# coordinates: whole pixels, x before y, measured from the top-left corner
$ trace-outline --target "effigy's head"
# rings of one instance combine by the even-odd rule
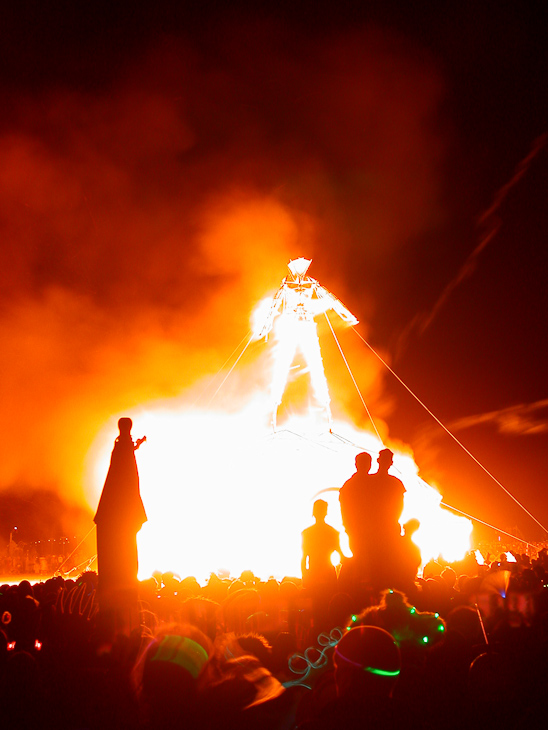
[[[310,265],[312,260],[306,259],[302,257],[301,258],[295,259],[289,262],[288,265],[289,270],[293,278],[297,280],[304,277]]]

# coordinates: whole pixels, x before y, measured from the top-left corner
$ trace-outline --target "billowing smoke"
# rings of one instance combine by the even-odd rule
[[[0,332],[3,365],[0,387],[3,457],[0,463],[0,488],[54,488],[67,502],[84,503],[83,479],[87,450],[107,420],[155,399],[178,396],[202,378],[216,372],[249,328],[249,316],[258,301],[278,288],[290,257],[312,257],[311,274],[336,294],[361,321],[360,331],[367,336],[367,321],[381,301],[382,277],[395,289],[411,245],[434,228],[442,215],[438,191],[445,144],[439,113],[443,87],[428,58],[400,40],[367,28],[296,43],[281,27],[266,24],[239,28],[218,41],[215,55],[188,41],[169,39],[129,60],[107,87],[79,89],[59,87],[12,95],[0,136],[0,237],[2,246]],[[390,403],[383,401],[381,369],[350,331],[344,334],[344,348],[362,392],[380,418],[389,415]],[[351,381],[344,376],[331,383],[334,406],[351,413],[358,425],[368,421]],[[326,370],[343,367],[333,343],[324,350]]]

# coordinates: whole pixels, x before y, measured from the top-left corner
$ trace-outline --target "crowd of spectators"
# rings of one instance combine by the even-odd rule
[[[80,554],[72,549],[72,541],[68,538],[64,537],[26,542],[21,540],[17,541],[10,534],[10,541],[4,546],[0,547],[0,576],[11,576],[50,576],[61,568],[66,571],[76,566],[76,561],[80,559]],[[78,541],[75,536],[74,541]]]
[[[75,579],[57,577],[41,582],[0,586],[0,695],[0,726],[8,728],[54,728],[58,730],[198,728],[270,728],[312,730],[326,728],[509,728],[545,728],[545,693],[548,688],[548,553],[542,549],[537,557],[500,555],[479,566],[472,552],[462,563],[449,565],[431,561],[407,595],[390,588],[377,595],[362,586],[345,593],[335,585],[319,618],[308,590],[298,578],[261,581],[247,570],[236,581],[214,575],[202,586],[193,578],[160,573],[139,584],[139,611],[130,630],[118,631],[114,623],[104,620],[96,602],[97,575],[87,571]]]

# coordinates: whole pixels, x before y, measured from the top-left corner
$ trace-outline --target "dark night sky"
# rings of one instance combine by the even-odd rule
[[[438,4],[429,10],[402,3],[279,3],[259,12],[241,4],[147,4],[126,10],[99,3],[12,3],[0,8],[0,89],[3,113],[0,119],[0,243],[2,252],[0,332],[5,361],[0,414],[7,455],[0,477],[4,493],[39,487],[60,488],[65,496],[78,493],[76,465],[105,418],[148,397],[169,396],[185,385],[173,380],[184,359],[188,385],[206,368],[217,369],[242,336],[251,303],[283,276],[288,253],[314,257],[312,275],[338,294],[362,322],[361,332],[430,408],[542,523],[548,526],[546,349],[548,193],[548,72],[546,19],[527,4],[502,9],[495,3]],[[534,541],[543,533],[439,428],[388,373],[365,390],[373,411],[388,423],[390,436],[412,446],[423,477],[440,485],[446,502]],[[305,243],[271,244],[267,256],[258,240],[247,241],[232,256],[224,239],[205,245],[211,219],[250,201],[272,201],[290,216]],[[241,313],[227,313],[210,292],[217,291]],[[360,353],[370,363],[366,349],[350,349],[358,372]],[[458,278],[467,261],[473,261],[466,276]]]

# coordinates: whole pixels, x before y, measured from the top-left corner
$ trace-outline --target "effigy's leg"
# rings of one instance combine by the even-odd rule
[[[291,318],[280,318],[276,332],[278,340],[274,352],[274,358],[273,375],[271,388],[272,408],[272,424],[275,431],[276,429],[277,409],[280,406],[285,389],[290,368],[294,358],[298,342],[298,334],[295,321]]]
[[[311,382],[315,396],[318,401],[324,409],[328,420],[330,432],[332,425],[332,417],[330,407],[330,397],[326,378],[323,363],[317,331],[317,327],[315,322],[306,322],[302,323],[300,343],[304,356],[309,367]]]

